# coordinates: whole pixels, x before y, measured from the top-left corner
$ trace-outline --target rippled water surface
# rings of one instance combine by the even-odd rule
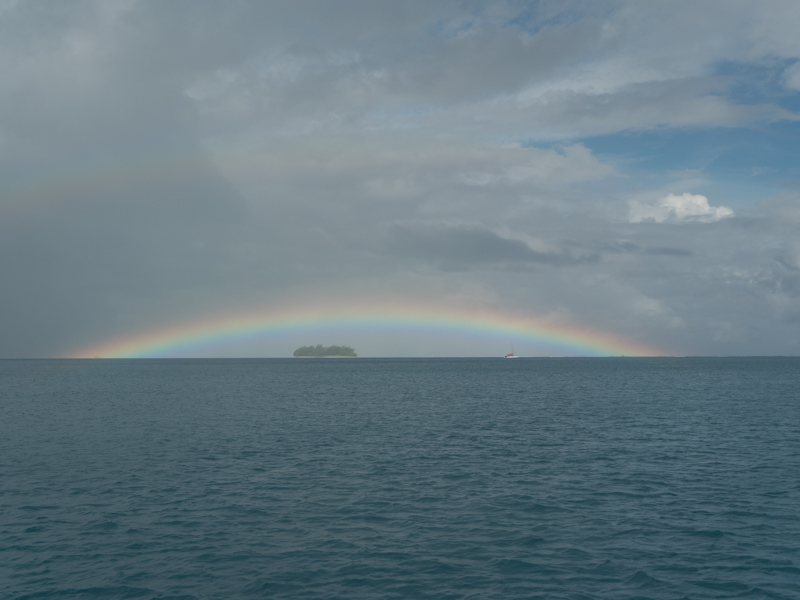
[[[402,359],[306,360],[0,361],[0,597],[13,599],[242,598],[531,598],[609,599],[800,598],[800,359]]]

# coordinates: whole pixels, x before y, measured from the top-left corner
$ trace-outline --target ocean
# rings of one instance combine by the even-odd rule
[[[341,360],[0,360],[0,597],[4,599],[412,599],[614,599],[800,598],[800,358],[357,359]]]

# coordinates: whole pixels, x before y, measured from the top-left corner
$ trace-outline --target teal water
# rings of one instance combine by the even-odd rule
[[[800,598],[800,358],[659,359],[472,359],[0,361],[0,597],[9,599],[468,598],[627,599]]]

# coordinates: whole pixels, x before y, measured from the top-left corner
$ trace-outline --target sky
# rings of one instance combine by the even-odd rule
[[[0,19],[0,358],[80,356],[164,331],[160,351],[175,356],[288,356],[302,344],[352,345],[363,356],[501,356],[514,344],[518,355],[581,354],[569,333],[560,347],[505,329],[436,328],[436,314],[483,315],[490,322],[536,322],[555,331],[582,332],[667,355],[799,355],[800,347],[800,4],[796,0],[542,1],[357,0],[303,1],[106,0],[69,2],[1,0]],[[319,329],[255,327],[250,336],[207,336],[195,345],[178,343],[186,331],[223,331],[227,322],[273,323],[285,314],[313,314],[321,325]],[[349,329],[336,319],[345,310],[381,311],[384,306],[393,315],[432,315],[410,327],[378,321]]]

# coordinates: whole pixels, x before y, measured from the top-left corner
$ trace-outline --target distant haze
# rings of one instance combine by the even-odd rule
[[[122,340],[301,305],[323,315],[328,307],[381,303],[419,305],[491,315],[527,315],[541,323],[606,335],[632,347],[666,348],[678,355],[800,354],[800,4],[794,0],[751,2],[504,1],[500,2],[344,1],[161,1],[109,0],[43,3],[0,0],[0,357],[69,356],[83,348],[120,346]],[[359,355],[476,356],[545,349],[515,339],[505,328],[493,338],[457,331],[448,336],[418,325],[384,332],[336,330],[332,340],[311,331],[301,339],[259,337],[202,349],[206,353],[229,356],[288,356],[301,345],[341,343],[357,346]]]

